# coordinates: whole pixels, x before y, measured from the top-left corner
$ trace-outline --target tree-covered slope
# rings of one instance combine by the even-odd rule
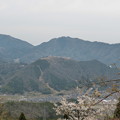
[[[6,60],[16,59],[19,58],[29,52],[32,47],[33,49],[33,45],[30,44],[26,42],[21,40],[8,35],[6,35],[0,34],[0,54],[1,58],[5,59]]]
[[[16,38],[6,35],[0,34],[0,59],[7,60],[5,61],[16,59],[18,58],[23,62],[31,63],[35,61],[40,58],[48,56],[54,56],[69,57],[76,60],[84,61],[91,60],[95,59],[102,62],[103,63],[107,64],[118,63],[120,56],[119,52],[120,50],[120,44],[110,44],[99,42],[94,42],[86,41],[81,39],[68,37],[63,37],[55,38],[47,42],[44,42],[37,46],[34,46],[26,42]]]
[[[89,86],[90,83],[94,81],[97,81],[97,78],[101,77],[106,77],[109,79],[115,78],[116,74],[119,71],[115,68],[111,68],[108,66],[96,60],[88,61],[78,61],[72,60],[68,58],[54,57],[45,57],[47,58],[42,58],[36,61],[31,64],[27,65],[23,68],[15,73],[5,80],[8,81],[4,84],[2,84],[1,91],[3,93],[14,93],[12,94],[18,93],[23,94],[24,92],[28,92],[35,91],[40,92],[44,94],[52,93],[56,91],[66,90],[70,90],[77,87],[78,85],[83,86]]]
[[[1,103],[0,106],[0,119],[3,120],[18,120],[21,113],[25,113],[24,114],[27,120],[29,119],[30,120],[39,120],[37,119],[41,120],[46,119],[51,120],[56,119],[56,115],[54,110],[53,109],[54,105],[51,103],[46,102],[44,103],[40,103],[24,102],[8,102],[6,103]]]
[[[120,53],[119,55],[120,48],[120,44],[110,44],[99,42],[95,42],[85,41],[81,39],[68,37],[59,37],[61,38],[56,38],[51,40],[47,42],[45,42],[39,45],[34,47],[31,52],[26,55],[23,58],[22,56],[22,60],[28,62],[32,62],[40,58],[41,57],[51,56],[55,56],[70,57],[70,58],[82,61],[92,60],[95,59],[100,61],[106,64],[117,63],[120,58]]]

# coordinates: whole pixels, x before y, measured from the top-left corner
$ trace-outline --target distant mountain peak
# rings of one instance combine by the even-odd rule
[[[52,39],[61,40],[74,40],[74,39],[78,40],[82,40],[82,39],[70,37],[71,36],[60,36],[62,37],[54,38]],[[83,41],[85,41],[84,39]]]
[[[5,37],[5,38],[12,37],[12,36],[4,34],[0,34],[0,38]],[[2,40],[1,38],[0,40]]]
[[[62,40],[76,40],[86,42],[99,44],[103,44],[114,45],[120,44],[120,43],[112,43],[112,44],[105,42],[95,41],[91,41],[79,38],[77,38],[69,36],[62,36],[60,37],[51,39],[50,41],[53,40],[59,40],[57,41]]]
[[[95,59],[102,62],[106,64],[109,64],[117,62],[117,58],[118,60],[120,57],[119,50],[120,52],[120,44],[109,44],[101,42],[91,42],[89,41],[76,38],[74,38],[67,36],[64,36],[56,38],[49,40],[51,41],[45,42],[39,45],[34,47],[34,49],[30,53],[25,56],[24,55],[23,61],[34,62],[36,60],[45,56],[53,56],[68,57],[77,60],[84,61],[91,60]]]
[[[73,38],[68,36],[63,36],[56,38],[50,40],[50,41],[42,43],[42,44],[35,46],[32,45],[27,42],[24,41],[13,37],[9,35],[1,34],[0,35],[0,54],[1,58],[4,57],[8,59],[10,58],[14,59],[19,58],[22,62],[26,62],[30,63],[35,61],[36,60],[45,56],[57,56],[71,58],[77,60],[84,61],[91,60],[95,59],[100,61],[106,64],[110,64],[118,62],[118,59],[120,59],[120,53],[119,55],[120,48],[120,44],[110,44],[96,41],[92,42],[85,40],[77,38]]]
[[[27,42],[13,37],[9,35],[1,34],[0,35],[0,56],[3,56],[3,59],[12,60],[18,58],[19,58],[25,54],[29,52],[27,51],[31,51],[29,50],[34,46],[32,45],[31,44]]]

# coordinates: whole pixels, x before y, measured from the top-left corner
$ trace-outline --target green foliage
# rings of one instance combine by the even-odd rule
[[[50,64],[49,64],[47,60],[38,60],[32,64],[39,66],[42,71],[43,69],[43,71],[47,68],[48,68]]]
[[[13,77],[13,80],[9,82],[6,86],[3,86],[1,90],[2,92],[15,94],[16,93],[23,94],[24,90],[24,87],[23,80],[19,78],[15,77],[14,79]]]
[[[30,66],[26,67],[25,71],[24,69],[25,74],[23,75],[29,74],[29,76],[31,76],[34,78],[40,78],[38,77],[42,74],[41,73],[39,66],[31,64]],[[35,77],[33,77],[33,76],[34,76]]]
[[[44,116],[47,120],[53,120],[57,118],[54,110],[53,109],[54,105],[51,103],[47,102],[41,103],[25,102],[17,102],[11,101],[13,102],[9,102],[1,104],[0,103],[0,120],[1,120],[1,118],[6,118],[3,120],[26,120],[25,118],[27,118],[29,120],[43,120]],[[24,115],[22,114],[23,112],[24,114]],[[25,114],[25,117],[24,116]]]
[[[45,81],[49,80],[49,85],[56,90],[58,90],[59,91],[65,89],[63,90],[68,90],[75,87],[76,85],[75,81],[70,81],[64,78],[63,79],[58,77],[54,75],[49,73],[50,74],[47,74],[46,78],[48,79]]]
[[[114,113],[114,116],[115,118],[119,118],[120,120],[120,97],[119,99],[119,103],[118,101],[117,107]]]
[[[29,84],[33,91],[39,91],[39,85],[36,81],[32,80],[31,81],[30,79]]]
[[[26,120],[24,113],[22,112],[20,115],[19,120]]]
[[[48,58],[43,58],[36,61],[31,64],[27,65],[15,73],[14,74],[10,72],[10,74],[5,76],[2,75],[2,78],[5,78],[1,81],[4,81],[1,88],[0,89],[1,93],[19,94],[23,94],[25,92],[31,92],[35,91],[40,92],[44,94],[51,94],[51,92],[65,90],[70,90],[77,87],[81,87],[85,86],[89,88],[92,85],[90,81],[95,82],[97,81],[96,76],[104,76],[108,77],[108,79],[112,77],[113,79],[115,76],[115,74],[113,74],[118,72],[116,71],[104,64],[98,61],[92,60],[94,61],[77,61],[69,59],[58,57],[46,57]],[[13,71],[11,70],[9,69],[9,71]],[[17,66],[16,66],[17,68],[19,67]],[[17,70],[16,68],[15,71]]]

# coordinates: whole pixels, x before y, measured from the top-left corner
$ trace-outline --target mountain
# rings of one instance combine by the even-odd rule
[[[0,34],[0,58],[4,60],[11,60],[19,58],[29,52],[32,47],[33,49],[33,45],[30,44],[26,42],[21,40],[8,35]]]
[[[6,81],[8,77],[9,78],[18,71],[20,70],[25,66],[27,65],[23,63],[6,62],[5,62],[1,60],[0,61],[0,85],[4,84],[8,81]]]
[[[94,42],[86,41],[81,39],[68,37],[63,37],[55,38],[47,42],[43,42],[43,43],[37,46],[34,46],[29,43],[26,42],[8,35],[6,35],[0,34],[0,59],[5,60],[3,61],[8,61],[12,60],[13,61],[14,59],[22,61],[22,62],[31,63],[35,61],[40,58],[48,56],[54,56],[69,57],[72,59],[83,61],[91,60],[95,59],[104,63],[108,65],[109,64],[116,63],[120,64],[120,53],[119,55],[120,48],[120,44],[110,44],[99,42]]]
[[[92,82],[94,81],[98,81],[98,78],[103,77],[107,77],[107,79],[110,79],[115,78],[116,74],[119,71],[115,68],[111,68],[104,64],[96,60],[88,61],[76,61],[68,58],[60,57],[45,57],[47,58],[42,58],[28,65],[13,73],[14,74],[7,78],[6,77],[5,83],[1,84],[1,92],[4,93],[10,93],[14,94],[18,93],[22,94],[25,92],[37,91],[42,93],[45,94],[53,93],[58,91],[65,90],[70,90],[77,87],[78,86],[85,86],[90,87]]]
[[[99,42],[95,42],[85,41],[81,39],[68,37],[59,37],[61,38],[56,38],[51,40],[47,42],[45,42],[39,45],[34,47],[31,52],[27,54],[23,57],[21,59],[26,62],[32,62],[42,57],[51,56],[56,56],[69,57],[73,59],[84,61],[91,60],[95,59],[100,61],[106,64],[117,63],[119,61],[120,57],[119,50],[120,52],[120,44],[110,44]]]

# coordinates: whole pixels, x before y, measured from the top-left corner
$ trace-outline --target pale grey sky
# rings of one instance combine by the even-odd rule
[[[69,36],[77,38],[79,38],[92,41],[98,41],[112,43],[120,43],[120,0],[0,0],[0,33],[3,34],[8,34],[18,38],[22,39],[31,43],[35,45],[39,44],[42,42],[47,41],[53,38],[63,36]]]

